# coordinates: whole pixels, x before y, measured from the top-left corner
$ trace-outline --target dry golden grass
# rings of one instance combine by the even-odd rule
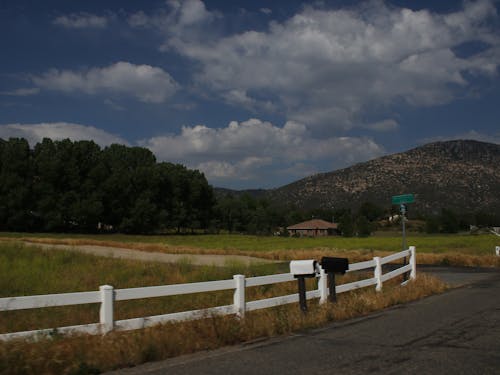
[[[451,266],[482,267],[500,267],[500,257],[493,255],[472,255],[453,252],[448,252],[443,254],[417,253],[417,262],[420,264],[429,264]]]
[[[0,319],[0,333],[17,332],[23,331],[94,323],[99,321],[99,304],[86,304],[75,306],[66,306],[1,312]],[[215,292],[190,294],[177,296],[120,301],[115,303],[114,310],[114,316],[115,320],[158,315],[233,304],[233,290]],[[297,281],[292,281],[281,283],[246,288],[246,301],[258,300],[297,293]],[[337,285],[343,284],[372,277],[372,273],[356,273],[336,277]],[[307,290],[317,289],[317,279],[306,279]]]
[[[371,288],[366,288],[352,292],[340,294],[336,304],[317,305],[317,301],[309,301],[309,314],[303,315],[296,304],[248,313],[245,319],[240,320],[231,316],[219,317],[210,317],[200,320],[174,324],[167,324],[143,330],[121,333],[117,332],[102,336],[80,335],[66,338],[56,337],[38,342],[15,341],[0,343],[0,373],[19,374],[95,374],[103,371],[132,366],[149,361],[163,359],[202,350],[208,350],[256,339],[288,334],[294,331],[321,326],[328,322],[356,317],[394,305],[422,298],[431,294],[442,292],[445,288],[443,284],[432,277],[420,274],[418,279],[401,288],[396,280],[384,284],[384,292],[378,293]]]

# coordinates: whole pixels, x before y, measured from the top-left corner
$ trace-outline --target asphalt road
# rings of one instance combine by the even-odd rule
[[[301,374],[315,373],[344,374],[500,374],[500,271],[471,272],[465,269],[456,273],[463,273],[460,283],[451,275],[452,285],[472,283],[426,299],[382,311],[363,318],[332,324],[321,329],[312,330],[286,337],[267,340],[257,343],[236,346],[147,364],[116,372],[123,374]],[[439,274],[454,273],[446,269],[429,269],[431,273]]]

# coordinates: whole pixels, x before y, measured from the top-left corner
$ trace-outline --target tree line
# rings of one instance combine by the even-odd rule
[[[336,209],[299,209],[295,207],[283,205],[279,202],[271,202],[266,197],[257,198],[247,194],[236,195],[227,193],[218,197],[214,212],[217,230],[223,230],[230,233],[269,234],[277,234],[287,236],[286,227],[294,224],[313,219],[323,219],[337,224],[339,234],[346,237],[366,237],[378,230],[401,231],[401,218],[398,206],[383,207],[371,202],[364,202],[355,209],[344,207]],[[496,226],[500,225],[500,216],[496,213],[489,213],[481,212],[471,213],[457,212],[447,208],[443,208],[437,212],[431,213],[423,213],[411,210],[407,217],[407,230],[433,234],[438,233],[456,233],[460,231],[468,231],[472,225],[480,228]]]
[[[130,233],[201,232],[220,233],[276,234],[287,235],[287,226],[314,218],[318,218],[338,223],[339,232],[345,236],[367,236],[379,228],[384,218],[399,213],[366,201],[356,211],[348,208],[300,210],[263,197],[259,198],[246,194],[222,194],[217,197],[203,174],[180,165],[166,162],[157,162],[151,151],[145,148],[120,145],[115,144],[102,148],[92,141],[53,141],[45,138],[31,149],[26,139],[12,138],[8,140],[0,140],[0,231],[80,232],[89,233],[100,231]],[[478,213],[470,215],[459,214],[444,208],[439,214],[428,215],[412,214],[413,218],[422,222],[418,230],[430,233],[452,233],[469,228],[469,224],[483,226],[498,225],[499,218],[497,214]],[[401,223],[396,221],[387,224],[397,228]]]
[[[284,205],[280,202],[272,202],[266,198],[256,198],[246,193],[241,195],[225,194],[217,199],[217,203],[215,207],[215,216],[217,220],[217,228],[231,233],[268,234],[289,235],[285,227],[312,219],[320,219],[337,223],[339,232],[344,236],[369,236],[377,227],[377,221],[385,216],[385,209],[369,202],[363,203],[358,210],[352,210],[348,208],[330,209],[315,208],[311,209],[299,209],[292,206]]]
[[[213,190],[202,173],[177,164],[158,162],[148,149],[114,144],[103,149],[92,141],[72,141],[68,140],[54,141],[45,138],[31,149],[26,139],[13,138],[0,141],[0,230],[15,231],[84,232],[94,232],[99,230],[116,231],[127,233],[149,233],[166,228],[208,228],[215,202]]]

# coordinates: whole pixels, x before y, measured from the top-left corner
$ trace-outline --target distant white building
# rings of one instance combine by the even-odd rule
[[[388,221],[391,223],[398,221],[400,219],[400,215],[398,214],[393,215],[389,216]]]

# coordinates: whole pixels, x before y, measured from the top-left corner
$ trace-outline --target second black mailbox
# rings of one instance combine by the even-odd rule
[[[328,273],[334,273],[345,274],[349,267],[348,258],[328,257],[323,257],[321,261],[321,267]]]
[[[321,266],[325,271],[328,275],[329,294],[329,298],[331,302],[335,302],[336,300],[335,278],[335,274],[345,274],[349,267],[349,263],[347,258],[329,257],[323,257],[321,261]]]

